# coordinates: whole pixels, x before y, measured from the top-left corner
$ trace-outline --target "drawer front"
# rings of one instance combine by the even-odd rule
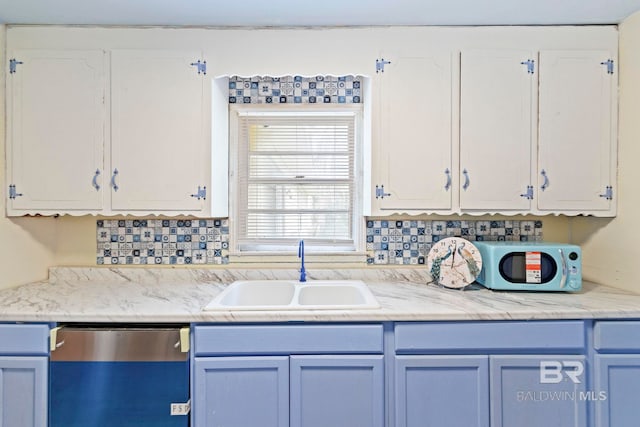
[[[194,351],[197,356],[208,355],[248,355],[269,354],[273,355],[288,354],[375,354],[383,352],[383,328],[381,324],[359,324],[355,325],[268,325],[194,326]]]
[[[47,355],[49,352],[49,326],[45,324],[0,324],[0,355]]]
[[[596,350],[601,351],[636,352],[640,351],[640,321],[602,321],[596,323],[594,327],[594,346]]]
[[[440,353],[461,351],[488,352],[513,351],[564,352],[584,352],[586,341],[584,321],[499,322],[486,322],[440,322],[418,323],[399,323],[395,325],[395,349],[398,354]]]

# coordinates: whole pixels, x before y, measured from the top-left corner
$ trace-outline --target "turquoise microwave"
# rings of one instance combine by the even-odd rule
[[[582,281],[581,251],[580,246],[560,243],[540,242],[490,241],[474,241],[482,257],[482,269],[476,281],[485,287],[496,290],[551,291],[565,291],[574,292],[582,289]]]

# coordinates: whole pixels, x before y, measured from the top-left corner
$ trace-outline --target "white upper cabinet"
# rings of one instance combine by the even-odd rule
[[[7,211],[8,215],[20,215],[39,212],[54,213],[65,211],[100,211],[103,207],[103,196],[106,182],[103,161],[106,115],[105,100],[105,53],[101,50],[53,50],[17,49],[8,52],[7,93],[7,178],[9,189]]]
[[[397,213],[419,213],[588,214],[602,216],[615,216],[617,80],[613,50],[597,49],[546,50],[542,49],[462,49],[459,59],[453,54],[436,54],[434,49],[416,55],[406,46],[404,51],[385,53],[385,72],[378,74],[377,127],[373,188],[375,213],[382,215]]]
[[[202,53],[183,50],[136,50],[16,49],[9,52],[10,68],[7,74],[8,136],[7,153],[8,215],[41,214],[124,214],[145,215],[157,213],[207,215],[210,209],[207,181],[210,177],[211,151],[205,116],[207,98],[204,90],[206,78]]]
[[[537,207],[542,211],[570,211],[582,213],[615,214],[615,204],[612,200],[616,166],[616,103],[614,97],[617,86],[616,62],[611,52],[599,50],[575,50],[571,51],[540,51],[539,98],[539,133],[537,179]]]
[[[190,211],[197,212],[203,209],[205,202],[205,193],[197,194],[206,187],[206,169],[208,165],[204,125],[204,72],[200,72],[197,64],[203,62],[202,54],[198,52],[156,50],[113,50],[111,54],[111,171],[112,209],[119,211]]]
[[[617,212],[617,58],[618,34],[616,26],[480,27],[400,27],[357,29],[322,29],[256,30],[245,29],[87,28],[52,26],[10,26],[6,31],[6,203],[8,215],[59,214],[227,216],[229,203],[228,136],[228,75],[355,74],[370,76],[373,84],[366,87],[363,139],[372,138],[372,151],[363,150],[366,164],[364,210],[373,216],[401,214],[550,214],[612,216]],[[275,47],[296,39],[300,52],[317,41],[324,47],[314,55],[282,58]],[[242,40],[242,45],[268,46],[251,56],[227,40]],[[385,61],[384,71],[374,71],[376,57]],[[211,58],[207,75],[201,67],[207,58]],[[339,44],[349,36],[352,44]]]
[[[385,213],[420,211],[450,210],[452,206],[452,80],[452,54],[448,52],[407,52],[388,52],[383,58],[391,62],[376,76],[379,90],[378,107],[379,139],[376,145],[376,161],[373,169],[375,198],[374,207]]]
[[[534,138],[533,128],[536,100],[534,69],[536,59],[534,53],[526,50],[475,50],[463,51],[461,55],[460,118],[460,208],[464,211],[480,210],[485,211],[528,211],[531,204],[529,193],[531,182],[531,154]]]

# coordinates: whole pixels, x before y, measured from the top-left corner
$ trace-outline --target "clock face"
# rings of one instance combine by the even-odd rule
[[[482,267],[482,261],[481,256],[477,248],[469,241],[465,239],[457,237],[449,237],[434,243],[427,257],[427,265],[434,282],[446,287],[453,288],[462,288],[472,283],[478,276]]]

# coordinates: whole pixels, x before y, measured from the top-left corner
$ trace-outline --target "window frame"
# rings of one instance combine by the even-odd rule
[[[349,113],[354,115],[354,172],[353,209],[351,217],[352,240],[349,245],[318,244],[310,240],[305,240],[305,247],[308,252],[327,254],[344,254],[359,255],[364,253],[364,222],[365,206],[363,202],[365,179],[365,171],[364,126],[365,122],[364,117],[365,106],[361,104],[286,104],[270,105],[260,104],[230,104],[229,109],[229,133],[230,151],[229,156],[230,198],[229,202],[230,238],[230,255],[258,255],[263,256],[289,254],[293,251],[297,251],[298,239],[279,243],[254,241],[246,244],[246,240],[240,241],[239,219],[241,202],[239,194],[240,176],[240,116],[247,114],[258,114],[271,115],[332,113],[341,114]]]

